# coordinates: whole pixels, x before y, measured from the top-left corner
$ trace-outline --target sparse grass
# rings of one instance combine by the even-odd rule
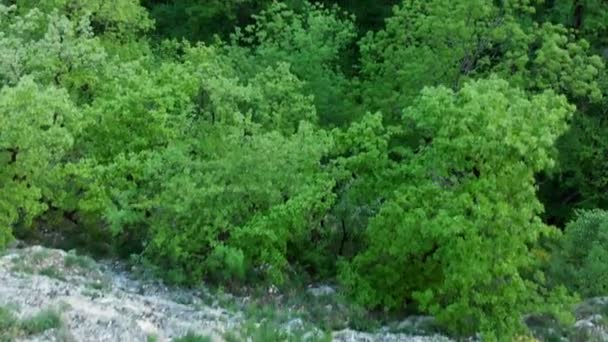
[[[535,316],[531,316],[526,319],[526,323],[534,336],[538,339],[549,342],[558,342],[563,341],[568,332],[566,328],[561,326],[559,322],[553,318],[549,316],[543,315],[539,315]]]
[[[57,311],[51,310],[44,310],[33,316],[22,320],[18,320],[10,309],[6,307],[0,307],[0,342],[11,342],[20,337],[36,335],[40,334],[48,330],[61,328],[62,322],[60,315]]]
[[[110,279],[106,277],[102,276],[97,278],[92,281],[87,281],[85,284],[85,288],[90,291],[107,292],[111,289],[112,285],[111,284],[111,279]]]
[[[248,337],[254,342],[260,342],[265,341],[270,342],[289,341],[291,336],[282,330],[278,327],[268,322],[264,322],[260,324],[250,322],[246,324],[243,328],[243,337]]]
[[[599,311],[601,315],[607,318],[608,318],[608,304],[603,304],[605,305],[602,305]]]
[[[308,292],[303,282],[295,281],[287,285],[277,292],[270,293],[266,286],[231,288],[227,293],[222,286],[208,287],[208,283],[201,291],[200,302],[195,303],[189,295],[177,295],[172,298],[175,302],[187,305],[219,307],[231,313],[245,313],[245,321],[258,322],[269,322],[263,326],[259,327],[260,334],[269,334],[273,327],[277,327],[280,331],[284,331],[283,325],[294,319],[301,319],[306,327],[304,332],[309,332],[313,329],[320,331],[331,331],[351,328],[363,331],[374,331],[387,321],[394,318],[384,314],[371,313],[361,307],[354,304],[339,293],[323,296],[315,296]],[[155,273],[146,262],[134,257],[131,261],[137,266],[135,274],[145,281]],[[249,327],[252,333],[254,328]],[[242,298],[248,298],[245,302]]]
[[[100,281],[98,282],[89,282],[86,284],[87,288],[100,291],[107,289],[108,285],[108,284],[105,283]]]
[[[49,266],[40,270],[39,273],[41,275],[47,276],[47,277],[63,281],[67,281],[65,277],[59,269],[53,266]]]
[[[191,296],[187,294],[179,293],[175,295],[172,297],[173,301],[179,304],[188,305],[192,304],[193,302],[193,300]]]
[[[67,268],[79,268],[85,270],[90,270],[94,269],[95,265],[95,261],[88,256],[78,255],[73,251],[71,251],[64,257],[64,266]]]
[[[605,338],[599,333],[595,333],[587,330],[578,330],[572,334],[569,335],[568,340],[568,341],[575,342],[605,342]]]
[[[99,298],[102,296],[100,292],[96,290],[88,288],[85,288],[81,290],[81,295],[92,298],[92,299]]]
[[[294,287],[281,296],[270,296],[260,293],[251,295],[252,302],[243,309],[249,318],[266,319],[276,320],[277,317],[289,312],[288,317],[283,317],[284,321],[290,319],[299,318],[326,331],[339,330],[350,328],[362,331],[373,331],[379,328],[383,322],[381,318],[389,320],[385,317],[377,317],[363,308],[349,301],[338,293],[328,296],[314,296],[306,291],[306,289]]]
[[[43,262],[48,258],[50,257],[50,253],[47,249],[43,249],[32,253],[31,258],[32,262],[39,264]]]
[[[24,256],[20,256],[16,258],[11,259],[12,263],[11,271],[21,273],[32,274],[35,272],[34,271],[33,267],[32,267],[26,263]]]
[[[21,320],[20,327],[25,333],[29,335],[36,335],[48,330],[58,328],[61,326],[62,322],[60,314],[54,310],[44,310],[33,316],[22,321]]]
[[[146,337],[146,341],[149,342],[158,342],[158,336],[154,335],[149,335]]]
[[[11,335],[12,336],[15,334],[17,321],[13,314],[11,310],[5,307],[0,307],[0,342],[12,341]]]
[[[350,328],[362,331],[374,331],[381,327],[384,321],[361,307],[354,304],[338,293],[326,296],[314,296],[301,286],[288,286],[278,293],[269,294],[268,288],[261,287],[237,289],[237,298],[225,293],[221,287],[209,289],[201,297],[203,305],[218,306],[229,312],[242,312],[245,316],[245,322],[239,330],[234,332],[228,332],[224,338],[228,341],[242,341],[247,338],[252,338],[256,341],[300,341],[303,335],[307,335],[306,341],[324,341],[326,336],[323,332],[340,330]],[[286,324],[299,318],[303,324],[302,328],[286,335]],[[245,302],[241,299],[245,297],[249,299]]]
[[[248,340],[255,342],[267,341],[271,342],[278,341],[299,341],[322,342],[331,340],[331,335],[323,332],[331,330],[319,325],[315,321],[311,319],[315,313],[311,311],[305,298],[298,297],[284,302],[279,301],[259,300],[255,300],[245,305],[241,305],[240,310],[244,312],[246,320],[237,331],[227,332],[224,337],[225,341],[232,342]],[[326,309],[325,316],[331,315]],[[257,294],[258,298],[263,298],[261,294]]]
[[[604,328],[608,328],[608,315],[603,315],[602,318],[601,323]]]
[[[223,336],[226,342],[238,342],[247,340],[253,342],[299,342],[303,341],[314,342],[327,342],[331,341],[331,334],[325,333],[308,327],[303,327],[294,331],[289,332],[282,326],[275,322],[265,321],[258,323],[251,319],[241,326],[239,331],[235,332],[228,332]]]
[[[212,341],[210,337],[198,335],[192,332],[188,332],[187,334],[181,337],[177,338],[172,341],[176,342],[210,342]]]

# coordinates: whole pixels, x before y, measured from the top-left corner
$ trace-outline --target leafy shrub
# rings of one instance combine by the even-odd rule
[[[298,12],[282,2],[275,2],[259,14],[254,16],[255,23],[237,31],[232,37],[231,54],[239,56],[239,68],[245,72],[282,63],[288,63],[294,75],[303,81],[302,93],[313,96],[314,103],[321,123],[327,125],[338,125],[350,122],[355,118],[353,108],[349,108],[348,101],[352,87],[351,83],[345,76],[339,63],[341,58],[347,53],[347,49],[354,43],[356,32],[352,17],[342,12],[337,8],[327,8],[319,3],[313,4],[305,0]]]
[[[372,218],[366,232],[368,247],[343,269],[342,278],[360,303],[373,307],[404,308],[405,304],[414,301],[418,309],[431,313],[453,331],[467,334],[480,329],[489,337],[509,338],[522,329],[521,316],[529,311],[557,309],[553,304],[546,306],[542,278],[531,279],[525,275],[536,266],[530,249],[540,236],[552,233],[538,216],[543,209],[536,197],[534,173],[552,165],[551,154],[554,140],[566,129],[565,120],[573,111],[565,99],[550,92],[530,97],[502,80],[491,79],[468,83],[457,94],[443,87],[426,89],[413,107],[407,109],[404,118],[415,123],[413,127],[427,137],[412,157],[399,166],[401,183],[394,184],[394,191],[382,205],[378,214]]]
[[[245,257],[242,250],[224,246],[219,244],[211,253],[205,262],[205,266],[211,278],[220,283],[225,283],[232,280],[243,281],[245,277],[246,269]]]
[[[235,71],[215,49],[204,47],[186,47],[186,63],[169,63],[150,73],[141,70],[142,64],[131,63],[132,70],[117,68],[107,86],[108,96],[99,96],[88,111],[89,116],[112,125],[90,124],[82,137],[83,153],[94,156],[75,172],[85,190],[77,202],[80,209],[107,222],[116,247],[124,255],[143,253],[148,260],[163,270],[176,282],[198,281],[202,278],[221,280],[242,280],[246,270],[256,269],[277,282],[281,282],[290,261],[303,261],[298,251],[314,245],[313,235],[321,235],[319,222],[332,204],[332,179],[328,169],[320,166],[321,160],[332,147],[332,137],[315,126],[316,113],[311,97],[300,95],[302,85],[285,64],[265,68],[251,78],[240,79]],[[109,137],[115,143],[104,144]],[[122,92],[129,88],[128,96]]]
[[[571,290],[576,291],[586,297],[608,295],[608,211],[598,210],[579,211],[575,219],[568,224],[551,266],[551,275],[560,282],[567,285]]]
[[[11,238],[11,226],[19,221],[28,226],[35,217],[46,210],[47,206],[43,199],[44,195],[51,196],[50,189],[53,174],[58,170],[57,164],[73,143],[73,134],[79,125],[79,116],[64,90],[52,87],[44,88],[35,83],[30,77],[21,79],[14,87],[5,86],[0,89],[0,125],[4,133],[0,137],[0,209],[0,248],[4,248]]]
[[[537,4],[529,1],[403,0],[379,32],[367,32],[357,48],[355,18],[337,8],[302,0],[278,2],[243,0],[217,1],[146,1],[159,23],[157,34],[208,40],[214,32],[226,35],[235,21],[243,24],[228,40],[205,43],[148,40],[153,24],[138,0],[19,0],[0,7],[0,249],[16,236],[63,235],[151,264],[175,282],[198,282],[203,278],[230,284],[259,277],[277,284],[296,274],[301,279],[334,279],[339,261],[343,267],[339,277],[362,305],[429,312],[454,331],[465,334],[480,329],[490,338],[508,339],[519,331],[521,314],[531,311],[558,313],[571,301],[559,284],[547,284],[539,268],[539,237],[556,233],[539,218],[544,209],[536,197],[536,177],[554,165],[554,145],[574,107],[579,110],[568,138],[561,141],[561,165],[547,190],[552,212],[606,206],[604,103],[600,99],[607,89],[605,63],[589,51],[603,51],[605,26],[597,0],[580,5]],[[596,281],[605,275],[604,237],[598,232],[581,255],[575,233],[564,238],[564,255],[557,254],[555,264],[572,269],[562,275],[571,288],[591,295],[606,292]],[[353,6],[360,11],[388,14],[393,0]],[[573,31],[563,25],[579,8],[586,13]],[[84,266],[86,261],[69,256],[64,263]],[[365,326],[363,311],[350,324]],[[52,267],[42,271],[56,277]]]

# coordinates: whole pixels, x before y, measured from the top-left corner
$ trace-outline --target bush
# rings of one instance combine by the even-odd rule
[[[117,76],[118,84],[108,84],[108,96],[93,101],[98,110],[89,110],[90,115],[113,123],[108,126],[95,124],[89,125],[81,143],[89,148],[83,152],[95,156],[77,172],[87,192],[79,200],[80,208],[108,223],[115,245],[122,255],[141,254],[175,282],[196,282],[204,278],[219,281],[243,280],[247,269],[257,269],[277,283],[282,281],[290,262],[296,264],[304,261],[299,249],[317,251],[311,236],[322,234],[319,222],[333,203],[332,192],[333,181],[327,168],[320,167],[321,160],[332,147],[332,136],[316,127],[316,114],[311,97],[300,95],[302,85],[285,64],[264,69],[250,79],[241,79],[213,48],[198,47],[187,50],[189,64],[169,64],[157,71],[162,74],[133,72],[133,84]],[[133,86],[128,97],[112,96],[123,83]],[[184,75],[190,86],[163,77],[168,75]],[[306,262],[317,263],[321,258],[307,256]],[[112,144],[103,143],[110,136]],[[155,90],[158,82],[165,86]],[[149,84],[141,89],[136,85]]]
[[[567,225],[558,250],[555,255],[550,270],[554,279],[566,285],[572,290],[577,292],[586,297],[608,295],[608,211],[596,209],[596,210],[578,211],[576,218]]]
[[[47,206],[43,199],[44,195],[51,197],[49,183],[58,169],[58,163],[73,143],[72,134],[78,125],[79,116],[64,90],[52,87],[44,88],[35,83],[33,78],[23,78],[13,87],[1,87],[0,92],[0,123],[3,133],[0,137],[0,196],[0,250],[12,240],[12,226],[19,222],[27,226],[39,214],[45,211]]]
[[[549,297],[543,288],[542,275],[532,279],[527,275],[538,267],[530,249],[537,245],[538,238],[553,231],[538,218],[543,206],[536,199],[534,173],[551,166],[550,152],[557,136],[565,130],[565,119],[572,110],[563,98],[550,92],[530,97],[502,80],[492,79],[468,83],[457,93],[442,87],[426,89],[416,103],[406,111],[405,118],[416,124],[411,127],[427,137],[416,154],[399,166],[401,176],[375,217],[371,219],[366,232],[368,245],[342,272],[342,279],[360,303],[373,307],[403,310],[406,304],[436,316],[440,322],[455,333],[468,334],[481,330],[487,337],[509,339],[522,330],[521,316],[529,312],[559,309],[559,305],[546,305]]]

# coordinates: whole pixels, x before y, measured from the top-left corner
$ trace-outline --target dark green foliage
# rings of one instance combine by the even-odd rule
[[[216,35],[224,36],[233,31],[235,26],[249,21],[251,15],[258,12],[273,1],[267,0],[213,0],[209,1],[187,0],[146,0],[141,2],[148,8],[155,21],[156,34],[163,38],[185,38],[191,41],[209,41]]]
[[[608,142],[604,138],[608,132],[608,121],[603,118],[605,114],[600,112],[595,115],[584,115],[578,112],[573,119],[569,130],[557,143],[559,150],[559,161],[558,168],[549,174],[542,177],[541,196],[546,205],[546,215],[554,224],[565,225],[574,215],[574,211],[578,209],[608,208],[608,192],[604,191],[608,185],[608,159],[604,157],[608,150]]]
[[[358,30],[362,35],[370,31],[381,29],[384,23],[384,20],[391,15],[393,6],[399,4],[400,0],[388,0],[366,1],[336,0],[324,0],[319,1],[328,5],[337,5],[355,16]]]
[[[567,224],[561,243],[558,247],[551,267],[552,276],[562,283],[567,285],[570,289],[579,293],[584,297],[605,296],[608,292],[608,212],[602,210],[580,211],[574,220]]]

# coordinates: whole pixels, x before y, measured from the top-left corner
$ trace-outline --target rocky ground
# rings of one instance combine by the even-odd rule
[[[238,298],[201,289],[195,290],[167,287],[157,280],[136,277],[123,264],[115,262],[96,262],[89,258],[62,251],[36,246],[10,250],[0,257],[0,342],[13,341],[113,341],[173,341],[190,342],[213,341],[262,341],[266,342],[279,341],[380,341],[443,342],[451,339],[432,332],[433,319],[428,317],[413,317],[386,327],[373,327],[374,333],[360,332],[343,327],[330,333],[323,332],[310,318],[325,315],[334,321],[332,326],[339,327],[344,319],[336,310],[337,303],[319,301],[319,310],[330,310],[324,314],[299,315],[297,310],[278,309],[272,313],[245,309],[250,298]],[[565,328],[545,319],[530,317],[527,321],[541,341],[608,341],[608,298],[594,298],[578,306],[576,325]],[[335,296],[335,290],[328,286],[309,287],[306,298],[321,298]]]
[[[266,325],[263,317],[256,323],[244,313],[234,309],[225,298],[216,298],[202,290],[191,290],[170,288],[157,281],[138,280],[119,263],[103,262],[98,263],[88,258],[65,252],[36,246],[10,250],[0,257],[0,322],[0,341],[130,341],[267,341],[271,340],[348,341],[450,341],[444,337],[393,333],[381,329],[376,333],[364,333],[346,329],[327,334],[299,318],[292,318],[279,325]],[[310,293],[315,296],[333,295],[334,290],[329,287],[310,288]],[[414,331],[425,319],[413,319],[402,323],[402,328]]]

